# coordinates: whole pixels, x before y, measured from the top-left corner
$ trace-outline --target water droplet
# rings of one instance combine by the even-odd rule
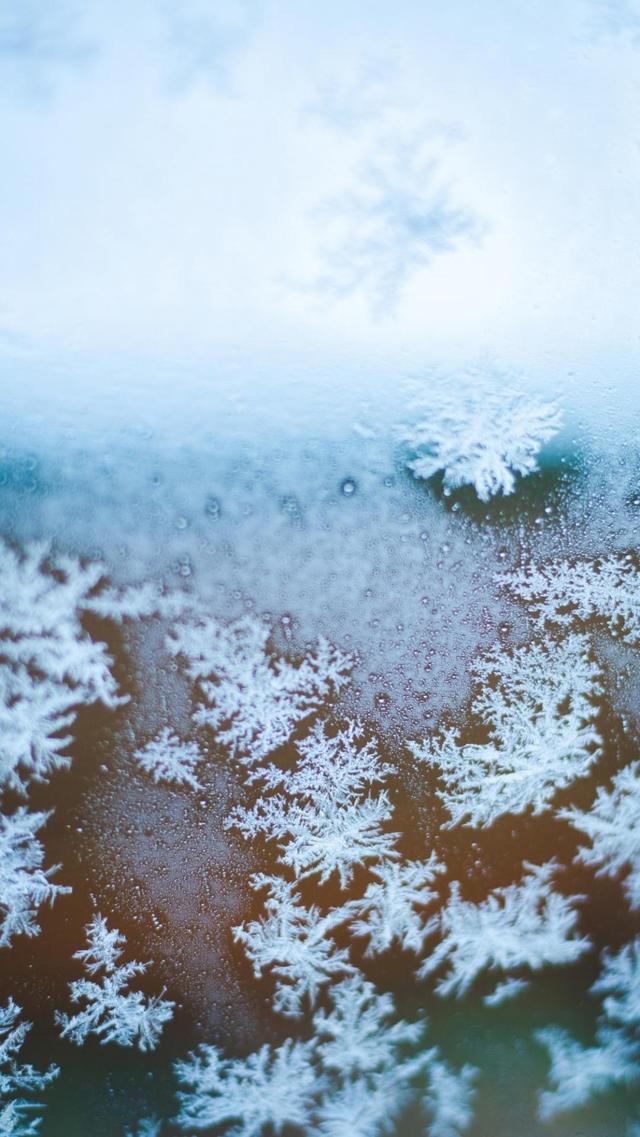
[[[208,495],[205,502],[205,512],[208,517],[214,520],[216,520],[220,518],[222,511],[221,504],[218,498],[214,495]]]
[[[342,481],[340,489],[343,496],[349,497],[355,494],[357,488],[357,484],[353,478],[346,478]]]

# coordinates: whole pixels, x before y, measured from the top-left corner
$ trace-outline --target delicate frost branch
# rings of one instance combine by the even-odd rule
[[[157,737],[135,752],[134,757],[144,771],[150,774],[156,783],[165,782],[181,785],[188,785],[195,790],[200,789],[201,785],[195,777],[195,768],[200,760],[200,753],[197,745],[192,742],[182,742],[170,729],[164,728]]]
[[[640,580],[635,559],[628,555],[616,553],[591,560],[562,560],[539,566],[529,565],[517,571],[499,574],[497,578],[516,598],[529,604],[534,618],[544,625],[570,627],[577,621],[583,624],[595,619],[605,622],[612,634],[633,645],[640,645]]]
[[[492,992],[486,995],[483,999],[484,1005],[491,1007],[500,1006],[516,997],[531,986],[530,981],[520,978],[510,978],[498,983]]]
[[[268,1129],[278,1136],[288,1126],[305,1130],[309,1121],[313,1095],[316,1088],[316,1077],[311,1063],[312,1044],[288,1040],[275,1049],[265,1044],[259,1051],[242,1059],[224,1059],[216,1047],[204,1045],[186,1060],[176,1063],[175,1069],[179,1082],[189,1088],[179,1092],[180,1112],[176,1120],[182,1128],[202,1130],[232,1122],[236,1123],[224,1131],[231,1137],[259,1137]]]
[[[112,661],[104,644],[93,642],[80,623],[81,614],[90,607],[92,596],[104,573],[98,564],[83,565],[73,557],[53,557],[47,544],[32,544],[20,555],[0,540],[0,785],[24,794],[30,781],[44,781],[53,770],[68,765],[69,730],[79,705],[100,701],[111,708],[126,700],[119,697],[111,670]]]
[[[591,848],[581,847],[577,859],[588,865],[600,865],[598,875],[614,876],[627,870],[624,886],[632,909],[640,906],[640,762],[634,762],[614,775],[611,791],[599,787],[594,804],[587,813],[574,808],[560,811],[559,815],[585,834],[591,842]]]
[[[136,961],[118,965],[126,940],[117,929],[109,929],[104,918],[97,914],[86,928],[89,947],[75,953],[73,957],[82,961],[89,975],[95,975],[100,971],[105,971],[100,983],[84,979],[73,981],[70,985],[71,1000],[74,1004],[86,1000],[86,1007],[72,1016],[57,1012],[56,1020],[62,1027],[61,1034],[80,1046],[91,1033],[97,1035],[102,1043],[114,1042],[123,1046],[137,1045],[142,1052],[156,1047],[164,1024],[172,1018],[174,1003],[163,999],[161,994],[147,999],[141,991],[127,991],[131,978],[145,972],[149,964]]]
[[[350,902],[347,906],[353,916],[350,927],[355,936],[369,938],[365,956],[372,956],[388,950],[395,941],[404,949],[420,954],[427,932],[423,911],[431,905],[438,896],[432,886],[437,874],[444,871],[444,867],[432,853],[427,862],[409,861],[401,864],[386,861],[370,870],[374,879],[367,887],[363,896]]]
[[[603,1003],[604,1012],[609,1021],[628,1027],[640,1028],[640,936],[615,954],[605,953],[603,971],[591,989],[595,993],[607,995]]]
[[[29,813],[25,807],[19,807],[14,814],[0,817],[0,947],[10,946],[13,936],[20,934],[36,936],[40,929],[36,921],[37,910],[45,903],[51,904],[58,895],[71,892],[71,888],[51,883],[49,877],[56,872],[59,866],[43,869],[44,849],[36,834],[49,817],[50,813]]]
[[[628,1084],[640,1078],[640,1048],[618,1031],[603,1026],[598,1030],[595,1047],[588,1048],[575,1041],[563,1030],[557,1027],[549,1027],[537,1032],[536,1037],[547,1048],[551,1060],[550,1081],[553,1088],[542,1092],[539,1096],[539,1118],[544,1121],[550,1120],[560,1113],[583,1105],[595,1095],[606,1091],[614,1085]]]
[[[283,659],[271,661],[265,651],[271,628],[255,618],[246,617],[226,626],[211,618],[179,626],[167,639],[171,652],[186,658],[188,675],[199,684],[205,701],[196,711],[195,720],[212,728],[221,742],[245,764],[252,765],[259,762],[288,739],[295,726],[317,709],[346,683],[352,660],[322,639],[297,667]]]
[[[438,767],[447,785],[440,794],[452,817],[451,826],[468,819],[467,825],[488,826],[504,813],[520,813],[530,808],[535,815],[548,809],[557,790],[586,775],[601,753],[594,701],[601,693],[598,669],[590,657],[587,638],[573,634],[560,644],[526,646],[509,653],[497,650],[476,664],[473,671],[478,691],[472,708],[488,729],[489,742],[461,744],[453,731],[446,731],[440,741],[427,740],[424,744],[409,743],[415,758]]]
[[[387,993],[380,994],[359,972],[352,977],[344,980],[331,991],[332,1009],[328,1014],[324,1009],[318,1010],[313,1018],[317,1053],[324,1068],[348,1078],[361,1074],[368,1075],[392,1067],[399,1079],[414,1074],[420,1065],[416,1066],[414,1059],[400,1059],[402,1048],[414,1048],[424,1034],[425,1024],[421,1022],[392,1021],[395,1011],[393,997]],[[425,1062],[422,1054],[420,1064]]]
[[[617,953],[604,953],[602,973],[591,988],[592,993],[605,995],[594,1047],[584,1047],[558,1027],[550,1027],[538,1032],[537,1037],[548,1050],[551,1058],[550,1080],[553,1089],[542,1092],[539,1098],[539,1116],[544,1120],[555,1117],[558,1113],[584,1105],[592,1096],[606,1092],[614,1086],[630,1084],[640,1079],[640,937],[625,946]]]
[[[36,1071],[31,1065],[18,1063],[17,1057],[32,1024],[18,1021],[22,1009],[10,999],[0,1010],[0,1133],[5,1137],[29,1137],[37,1132],[41,1121],[39,1117],[27,1116],[41,1107],[21,1095],[44,1090],[59,1073],[59,1069],[53,1064],[44,1072]],[[15,1094],[21,1094],[16,1099]]]
[[[431,1117],[433,1137],[458,1137],[471,1121],[471,1081],[475,1073],[469,1066],[456,1074],[440,1058],[436,1049],[418,1050],[424,1032],[425,1022],[396,1021],[393,997],[380,993],[358,973],[336,985],[330,992],[330,1008],[317,1011],[313,1018],[314,1036],[310,1042],[287,1041],[276,1049],[266,1046],[244,1059],[226,1060],[215,1047],[202,1046],[199,1052],[176,1064],[177,1077],[189,1089],[179,1093],[182,1108],[177,1121],[186,1130],[212,1128],[230,1122],[229,1137],[259,1137],[289,1129],[331,1137],[382,1137],[417,1090],[424,1097],[423,1102]]]
[[[393,767],[379,761],[374,742],[362,742],[362,729],[358,723],[354,723],[332,738],[320,724],[297,746],[301,758],[293,772],[285,772],[273,765],[256,769],[253,779],[263,781],[268,789],[283,787],[280,792],[261,798],[251,810],[240,806],[233,811],[228,822],[250,838],[262,832],[268,839],[278,841],[281,849],[280,859],[300,877],[318,874],[322,884],[336,873],[343,888],[350,882],[355,866],[398,856],[395,845],[398,834],[384,832],[382,826],[390,820],[393,811],[386,793],[364,796],[365,787],[384,780]]]
[[[233,928],[234,939],[243,945],[256,977],[260,977],[265,969],[271,969],[276,979],[274,1010],[286,1015],[299,1016],[305,997],[314,1006],[320,988],[336,976],[353,973],[354,969],[348,958],[348,951],[337,947],[331,937],[332,930],[345,919],[341,910],[322,917],[317,906],[305,907],[295,893],[295,886],[279,878],[258,874],[252,878],[252,887],[257,890],[268,889],[266,904],[267,917]]]
[[[472,373],[446,387],[441,383],[415,400],[414,407],[424,416],[404,429],[403,440],[417,456],[406,463],[416,478],[428,479],[442,470],[445,488],[453,490],[467,484],[473,485],[480,500],[487,501],[497,493],[511,494],[515,487],[515,474],[524,476],[536,470],[538,450],[559,430],[561,415],[556,405],[501,386],[498,390],[490,388],[484,375]]]
[[[454,1071],[444,1061],[438,1060],[433,1062],[429,1068],[429,1089],[422,1102],[431,1119],[428,1131],[428,1137],[458,1137],[468,1129],[473,1119],[473,1100],[475,1093],[474,1082],[478,1073],[477,1069],[467,1064],[458,1071]]]
[[[525,863],[526,872],[520,883],[494,890],[484,902],[476,904],[460,899],[460,885],[455,881],[451,887],[451,896],[445,908],[430,922],[429,931],[439,930],[442,935],[441,941],[423,963],[418,973],[421,978],[429,975],[446,961],[449,965],[448,973],[437,983],[436,990],[439,995],[464,994],[477,976],[486,968],[508,971],[520,967],[538,969],[547,964],[564,964],[573,962],[590,947],[589,939],[573,935],[578,918],[574,905],[581,897],[565,897],[553,891],[550,881],[558,867],[553,860],[538,867]]]

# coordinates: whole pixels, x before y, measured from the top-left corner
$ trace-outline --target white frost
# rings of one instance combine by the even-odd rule
[[[0,816],[0,947],[10,946],[13,936],[21,934],[36,936],[40,930],[36,920],[38,909],[45,903],[51,904],[58,895],[71,892],[71,888],[51,883],[49,877],[56,872],[59,866],[43,869],[44,849],[36,834],[49,817],[49,813],[31,813],[24,807],[20,807],[12,815]]]
[[[175,1064],[178,1081],[188,1089],[178,1092],[181,1107],[177,1121],[186,1131],[208,1129],[227,1123],[236,1123],[224,1129],[228,1137],[258,1137],[268,1129],[278,1136],[288,1125],[306,1130],[317,1080],[311,1062],[312,1045],[287,1039],[281,1046],[274,1048],[266,1045],[246,1058],[224,1059],[215,1046],[202,1045],[197,1053]]]
[[[137,1045],[141,1051],[154,1049],[159,1040],[164,1024],[173,1017],[173,1003],[162,999],[162,995],[147,998],[141,991],[127,991],[131,978],[146,971],[148,963],[134,962],[119,964],[125,942],[124,936],[116,929],[109,929],[105,919],[98,914],[86,928],[88,947],[75,953],[73,957],[82,961],[88,974],[94,977],[100,970],[104,972],[100,982],[83,979],[70,982],[71,1003],[86,1003],[86,1007],[72,1016],[57,1012],[56,1020],[62,1028],[61,1036],[81,1045],[90,1034],[95,1034],[102,1043],[114,1042],[122,1046]]]
[[[345,730],[331,737],[320,723],[297,747],[300,758],[294,770],[286,773],[272,764],[256,769],[252,780],[265,782],[267,791],[276,787],[279,792],[261,797],[252,808],[236,807],[228,822],[249,838],[261,833],[279,844],[281,861],[299,877],[318,875],[322,884],[335,873],[343,889],[351,881],[355,866],[398,857],[395,845],[398,834],[385,831],[384,826],[390,821],[393,811],[385,791],[365,794],[365,788],[384,780],[393,767],[380,762],[374,742],[364,742],[362,729],[358,723],[351,723]]]
[[[172,784],[187,785],[196,790],[202,787],[195,776],[195,769],[201,757],[198,746],[194,742],[181,741],[170,729],[164,728],[157,737],[135,752],[134,757],[142,769],[149,773],[156,783],[166,782]]]
[[[551,880],[557,869],[556,863],[551,861],[538,867],[525,863],[526,872],[520,883],[494,890],[485,901],[477,904],[461,899],[459,883],[453,882],[449,902],[431,922],[430,930],[440,932],[442,939],[423,962],[418,974],[422,978],[436,971],[444,962],[448,963],[448,972],[436,985],[438,995],[463,995],[481,972],[487,968],[505,971],[525,967],[535,970],[549,964],[564,964],[574,962],[591,946],[589,940],[575,935],[577,916],[575,905],[580,897],[564,897],[553,890]]]
[[[472,709],[487,729],[487,743],[461,743],[454,731],[447,730],[441,739],[409,744],[414,757],[438,768],[446,785],[439,793],[452,817],[451,825],[462,823],[479,827],[488,826],[505,813],[521,813],[530,808],[534,815],[549,809],[556,792],[588,773],[600,754],[600,738],[595,724],[596,710],[595,701],[601,692],[598,668],[591,658],[587,638],[572,634],[561,644],[530,644],[510,652],[498,650],[487,654],[473,669],[477,690]]]
[[[350,902],[348,907],[353,916],[350,925],[353,935],[369,939],[365,955],[370,956],[386,951],[396,942],[405,950],[420,953],[427,933],[424,910],[432,906],[438,895],[432,886],[437,874],[445,870],[433,853],[425,862],[407,861],[403,863],[385,861],[370,870],[374,880],[368,884],[363,896]]]
[[[613,778],[611,791],[599,787],[595,801],[590,810],[586,812],[574,808],[561,810],[558,814],[585,834],[591,842],[591,848],[581,847],[577,859],[588,865],[599,865],[598,875],[616,876],[625,873],[624,886],[632,909],[640,907],[640,776],[640,762],[634,762],[617,773]]]
[[[595,619],[603,621],[612,633],[633,645],[640,645],[640,577],[634,559],[628,555],[615,553],[590,560],[561,560],[538,566],[528,565],[517,571],[500,574],[497,579],[517,598],[529,603],[534,617],[544,625],[570,627],[577,620],[583,623]]]
[[[341,910],[323,916],[317,906],[305,907],[296,894],[294,885],[280,878],[257,874],[251,881],[256,890],[267,888],[266,917],[233,928],[234,940],[243,944],[246,955],[250,959],[256,977],[260,977],[265,969],[270,969],[276,978],[274,1010],[292,1016],[300,1015],[305,997],[314,1006],[320,988],[336,976],[353,973],[346,949],[337,947],[331,936],[333,929],[345,919]]]
[[[44,1090],[59,1073],[59,1069],[52,1064],[45,1072],[36,1071],[31,1065],[20,1063],[17,1057],[32,1024],[19,1021],[21,1009],[10,998],[5,1005],[0,1007],[0,1133],[5,1137],[29,1137],[37,1132],[41,1119],[32,1115],[33,1111],[39,1109],[39,1104],[22,1095]]]
[[[550,1081],[553,1089],[543,1091],[539,1096],[539,1118],[544,1121],[552,1119],[559,1113],[582,1106],[596,1094],[605,1092],[613,1086],[633,1083],[640,1075],[640,1048],[618,1031],[607,1027],[601,1027],[597,1034],[595,1047],[585,1047],[571,1038],[565,1031],[557,1027],[548,1027],[537,1032],[537,1038],[547,1049],[551,1060]]]
[[[271,660],[267,652],[270,629],[267,623],[247,616],[229,625],[208,617],[179,625],[168,638],[169,649],[186,660],[188,674],[200,687],[204,700],[196,712],[196,721],[211,728],[220,742],[227,746],[232,754],[248,766],[257,763],[286,741],[296,725],[322,706],[327,697],[336,693],[346,683],[352,660],[323,640],[296,666],[283,659]]]
[[[537,456],[541,448],[559,429],[561,417],[557,406],[501,385],[499,389],[488,387],[485,376],[471,373],[445,385],[441,382],[415,399],[414,407],[421,417],[403,430],[403,440],[416,456],[407,462],[415,477],[427,479],[442,471],[445,489],[453,490],[465,485],[473,485],[481,501],[487,501],[497,493],[511,494],[515,487],[515,475],[528,475],[537,469]]]

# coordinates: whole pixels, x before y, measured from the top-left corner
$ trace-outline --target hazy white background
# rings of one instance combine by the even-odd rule
[[[330,390],[397,391],[399,379],[427,368],[485,359],[581,402],[584,388],[623,408],[638,390],[640,6],[631,0],[513,0],[389,1],[177,0],[4,0],[0,8],[1,147],[0,374],[4,404],[17,408],[95,400],[95,410],[134,395],[161,408],[203,398],[213,408],[223,389],[270,401],[285,385]]]

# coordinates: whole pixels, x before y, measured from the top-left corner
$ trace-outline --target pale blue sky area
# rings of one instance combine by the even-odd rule
[[[109,386],[109,359],[133,359],[147,386],[159,393],[171,387],[172,362],[179,362],[186,394],[191,360],[199,376],[217,361],[258,385],[265,372],[309,367],[320,383],[342,385],[347,368],[363,382],[395,384],[406,373],[486,358],[533,376],[537,384],[637,388],[640,215],[640,4],[571,0],[387,1],[210,0],[5,0],[0,10],[0,136],[2,140],[0,295],[0,361],[7,378],[27,362],[29,379],[14,395],[23,399],[33,385],[59,392],[59,367],[67,360],[91,376],[90,384]]]

